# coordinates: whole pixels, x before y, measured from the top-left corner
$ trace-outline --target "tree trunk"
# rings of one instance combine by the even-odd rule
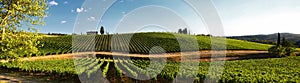
[[[5,33],[6,30],[6,26],[8,24],[4,21],[7,21],[8,18],[11,13],[9,12],[11,11],[7,11],[7,14],[5,18],[3,19],[2,20],[0,25],[2,29],[2,35],[1,40],[4,40],[5,36],[6,31]]]

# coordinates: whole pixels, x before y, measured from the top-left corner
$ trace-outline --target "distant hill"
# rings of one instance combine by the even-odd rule
[[[249,41],[262,43],[269,44],[276,44],[277,38],[277,33],[273,33],[275,34],[263,35],[252,35],[242,36],[238,36],[226,37],[229,38],[242,40],[246,40]],[[285,39],[293,43],[297,46],[300,47],[300,34],[285,33],[281,33],[281,36],[284,37],[285,37]]]

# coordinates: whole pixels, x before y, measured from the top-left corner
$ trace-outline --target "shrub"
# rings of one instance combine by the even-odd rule
[[[296,55],[295,51],[296,53],[296,49],[293,47],[286,47],[285,49],[287,57],[288,56],[295,56]]]
[[[272,47],[268,49],[269,53],[270,53],[278,57],[290,56],[294,56],[296,51],[294,47],[284,47],[280,45],[278,46],[272,46]]]
[[[282,57],[285,56],[286,52],[284,48],[284,46],[283,48],[280,44],[279,46],[272,46],[272,47],[268,49],[269,53],[270,53],[278,57]]]

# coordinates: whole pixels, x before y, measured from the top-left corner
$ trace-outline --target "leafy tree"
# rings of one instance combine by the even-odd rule
[[[300,41],[298,41],[294,44],[298,47],[300,47]]]
[[[296,53],[296,48],[294,47],[285,47],[286,55],[287,56],[295,56],[296,55],[295,51]]]
[[[182,29],[180,29],[179,28],[178,33],[182,33]]]
[[[286,40],[284,36],[282,39],[282,41],[281,45],[285,47],[286,45],[287,40]]]
[[[46,14],[45,10],[47,10],[47,0],[0,0],[0,19],[1,17],[0,24],[0,44],[0,58],[11,59],[19,58],[21,56],[25,56],[23,55],[30,56],[38,52],[38,50],[37,46],[39,46],[39,44],[38,39],[42,37],[37,33],[37,31],[34,27],[34,26],[39,25],[44,25],[44,18]],[[27,25],[27,30],[24,30],[20,27],[23,27],[23,25]]]
[[[104,34],[104,28],[105,27],[101,26],[100,31],[101,34]]]
[[[286,48],[285,48],[280,45],[278,46],[272,46],[272,47],[268,49],[269,53],[270,53],[278,57],[282,57],[287,56],[287,53]]]
[[[184,34],[188,34],[187,28],[186,28],[182,30],[183,35]]]
[[[282,45],[284,47],[297,47],[291,42],[286,40],[285,37],[283,37],[282,42],[281,46]]]

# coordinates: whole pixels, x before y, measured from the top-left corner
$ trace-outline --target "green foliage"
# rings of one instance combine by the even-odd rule
[[[280,45],[278,46],[272,46],[272,47],[268,49],[269,53],[270,53],[279,57],[283,57],[286,56],[287,52],[286,52],[285,48]]]
[[[294,52],[298,52],[296,50],[296,48],[292,47],[285,47],[286,53],[287,51],[286,55],[289,56],[295,56],[297,54]]]
[[[111,62],[107,62],[106,66],[105,66],[103,71],[102,74],[103,72],[103,77],[107,77],[106,73],[107,74],[109,69],[109,65],[110,63]],[[110,60],[110,59],[109,57],[108,61]]]
[[[287,57],[283,58],[265,59],[247,60],[227,61],[225,65],[225,70],[221,78],[223,78],[219,81],[224,82],[278,82],[299,82],[300,78],[299,69],[300,65],[298,64],[299,62],[300,57]]]
[[[135,77],[137,77],[138,74],[135,72],[137,71],[135,71],[131,68],[129,67],[131,66],[129,66],[124,63],[123,62],[122,60],[120,63],[122,65],[121,69],[125,70],[124,71],[124,72],[128,72],[128,75]]]
[[[42,56],[43,55],[48,55],[52,53],[53,54],[58,52],[59,53],[71,53],[72,51],[72,36],[61,36],[57,37],[44,37],[39,40],[43,46],[39,48],[39,50]]]
[[[284,47],[297,47],[291,42],[286,40],[284,36],[283,38],[281,46],[282,45]]]
[[[0,41],[1,44],[0,59],[16,59],[20,57],[29,56],[30,56],[35,53],[37,54],[38,53],[38,49],[37,46],[40,46],[40,42],[38,40],[41,36],[39,34],[35,33],[30,33],[22,31],[16,34],[12,33],[7,33],[5,39]]]
[[[103,72],[108,73],[115,73],[113,72],[108,72],[109,68],[118,68],[119,76],[121,75],[121,72],[126,72],[128,74],[134,73],[139,75],[141,74],[145,74],[150,77],[154,73],[159,73],[158,77],[168,80],[173,80],[178,74],[178,77],[193,77],[190,72],[190,70],[194,70],[197,68],[198,72],[194,82],[199,82],[203,81],[207,77],[212,77],[216,78],[216,77],[220,76],[219,82],[252,82],[299,82],[300,78],[300,69],[299,71],[300,65],[300,57],[285,57],[283,58],[259,59],[246,60],[226,61],[223,73],[219,75],[208,75],[210,64],[210,62],[203,62],[199,63],[199,67],[197,67],[187,64],[193,62],[189,62],[185,65],[182,65],[185,69],[182,71],[187,73],[183,74],[178,71],[181,65],[186,63],[184,62],[180,63],[176,62],[167,62],[167,63],[161,73],[157,71],[155,67],[163,64],[156,64],[152,67],[148,67],[150,60],[131,60],[119,59],[113,63],[118,64],[113,67],[109,67],[109,59],[102,59],[101,62],[95,65],[94,61],[99,61],[98,59],[91,62],[91,64],[87,64],[86,62],[91,61],[91,58],[80,59],[76,59],[79,63],[75,65],[78,66],[82,66],[78,68],[85,68],[83,71],[87,71],[91,73],[96,73],[102,65],[104,66]],[[23,71],[34,72],[55,73],[63,75],[76,74],[84,74],[82,73],[76,73],[75,67],[73,60],[75,59],[66,59],[64,60],[53,60],[31,61],[0,63],[0,67],[13,68],[23,70]],[[143,69],[148,68],[147,73]],[[134,66],[127,63],[129,63],[136,65]],[[104,65],[103,65],[105,61],[106,65]],[[127,67],[125,69],[119,69]],[[78,69],[76,70],[82,70]]]
[[[120,78],[122,78],[122,70],[120,69],[116,60],[114,60],[114,66],[116,70],[117,76]]]
[[[300,47],[300,41],[298,41],[294,44],[298,47]]]
[[[27,24],[29,26],[33,24],[34,25],[39,25],[44,23],[43,20],[46,14],[45,10],[47,10],[47,0],[0,0],[0,1],[3,6],[0,7],[1,8],[0,17],[3,19],[0,21],[1,23],[1,27],[4,33],[6,28],[6,30],[17,30],[17,28],[21,26],[23,24]],[[22,24],[20,23],[22,22]]]
[[[72,59],[67,59],[65,60],[48,60],[32,61],[18,61],[3,63],[0,62],[0,67],[2,67],[14,69],[18,69],[29,72],[35,72],[52,73],[64,75],[71,74],[76,74],[75,69],[73,68],[75,68],[73,63],[74,63]]]
[[[1,43],[0,48],[1,48],[0,53],[0,59],[15,59],[21,56],[28,55],[26,56],[31,56],[31,54],[37,54],[37,47],[39,44],[37,40],[41,37],[36,33],[37,30],[32,26],[35,25],[43,25],[44,23],[44,18],[46,14],[45,10],[47,10],[47,0],[0,0],[1,4],[0,11],[0,19],[1,17],[0,24],[0,33],[1,37],[0,42]],[[28,29],[29,30],[22,30],[22,25],[27,25]]]
[[[246,41],[242,40],[239,40],[227,38],[226,40],[225,38],[226,42],[226,49],[229,50],[267,50],[270,46],[271,48],[271,45],[258,43]],[[201,49],[205,49],[209,50],[211,47],[211,37],[207,36],[197,36],[197,38],[200,50]],[[219,42],[217,41],[216,41],[214,42]],[[218,40],[217,38],[216,40]]]
[[[280,37],[280,33],[278,33],[278,38],[277,42],[278,41],[277,45],[272,47],[268,49],[269,53],[276,55],[278,57],[290,56],[294,56],[296,51],[296,49],[294,45],[292,45],[294,44],[290,42],[285,39],[285,37],[282,38],[282,43],[280,43],[281,39]]]
[[[280,45],[278,46],[273,46],[270,48],[269,48],[268,52],[269,50],[269,54],[270,53],[277,56],[278,57],[290,56],[294,56],[296,51],[296,48],[292,47],[284,47]]]

